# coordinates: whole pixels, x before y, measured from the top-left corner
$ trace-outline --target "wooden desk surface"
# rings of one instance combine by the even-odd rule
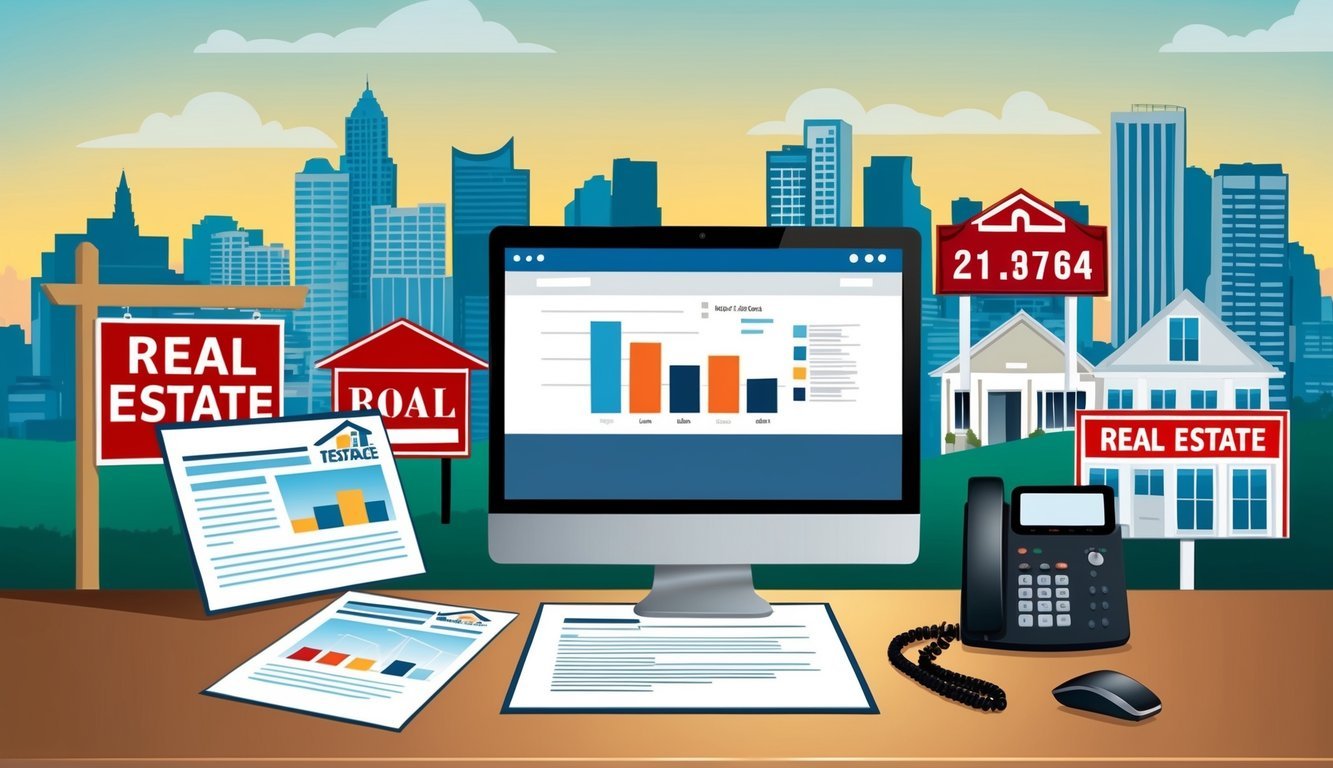
[[[945,666],[1000,683],[1010,695],[1007,712],[983,714],[940,699],[893,670],[884,658],[887,639],[901,629],[958,617],[956,591],[767,592],[772,601],[830,601],[881,709],[881,715],[499,715],[499,710],[539,602],[633,602],[638,592],[426,591],[398,593],[404,597],[520,612],[520,616],[399,734],[205,696],[197,693],[328,603],[327,597],[214,618],[204,616],[194,592],[0,592],[0,763],[30,761],[185,764],[381,765],[393,762],[537,764],[809,764],[832,758],[841,764],[1068,763],[1085,760],[1141,766],[1183,761],[1238,764],[1333,763],[1332,653],[1333,595],[1328,592],[1132,592],[1133,635],[1129,646],[1108,651],[1044,655],[983,651],[954,646],[941,661]],[[1147,683],[1165,702],[1162,714],[1137,724],[1066,710],[1051,698],[1051,687],[1077,674],[1100,668],[1114,668]]]

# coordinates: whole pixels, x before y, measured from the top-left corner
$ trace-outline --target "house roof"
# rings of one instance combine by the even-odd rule
[[[1195,312],[1205,322],[1218,331],[1223,338],[1241,352],[1249,362],[1248,368],[1232,365],[1217,367],[1218,371],[1277,375],[1279,371],[1233,331],[1189,290],[1183,290],[1178,297],[1160,311],[1096,367],[1096,373],[1147,372],[1167,372],[1183,370],[1180,361],[1151,365],[1121,363],[1120,359],[1137,343],[1152,332],[1158,325],[1184,305]],[[1208,372],[1209,366],[1192,366],[1188,369],[1195,372]]]
[[[315,363],[317,368],[397,368],[409,370],[476,370],[489,368],[486,362],[428,330],[405,319],[399,319],[386,326],[348,345]]]
[[[1063,353],[1065,343],[1024,310],[1019,310],[1015,315],[988,334],[971,347],[970,355],[974,357],[995,343],[1021,324],[1030,328],[1042,339]],[[937,377],[946,375],[959,368],[959,357],[955,356],[949,362],[930,372],[930,376]],[[1081,372],[1092,372],[1093,367],[1082,355],[1078,353],[1076,367]]]
[[[343,422],[316,441],[315,445],[321,445],[341,433],[344,429],[349,428],[358,432],[364,435],[369,433],[371,430],[361,426],[349,420],[344,420]]]

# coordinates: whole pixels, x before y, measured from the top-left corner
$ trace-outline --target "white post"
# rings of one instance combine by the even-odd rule
[[[971,391],[970,354],[970,329],[971,325],[970,296],[959,296],[959,320],[958,325],[960,380],[960,390]]]
[[[1195,590],[1195,541],[1181,539],[1180,544],[1180,590]]]
[[[1065,392],[1071,392],[1075,391],[1077,380],[1076,364],[1077,356],[1077,297],[1067,296],[1065,300]]]

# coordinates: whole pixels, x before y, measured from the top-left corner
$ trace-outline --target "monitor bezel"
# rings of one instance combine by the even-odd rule
[[[920,490],[920,383],[921,237],[915,229],[901,227],[602,227],[504,226],[493,229],[489,239],[490,333],[489,384],[490,397],[488,498],[490,514],[565,514],[656,515],[689,514],[809,514],[815,504],[819,513],[850,514],[919,514]],[[513,248],[659,248],[688,249],[744,248],[757,249],[798,248],[898,249],[902,252],[903,362],[903,455],[901,499],[830,499],[508,499],[504,497],[504,331],[506,250]]]

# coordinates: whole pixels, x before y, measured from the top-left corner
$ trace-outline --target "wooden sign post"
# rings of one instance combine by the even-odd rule
[[[307,289],[302,286],[249,287],[233,286],[100,284],[98,250],[89,242],[78,244],[75,251],[75,275],[73,284],[43,284],[44,295],[55,305],[75,307],[76,489],[76,563],[75,586],[79,589],[98,589],[100,582],[100,543],[99,481],[96,449],[96,416],[94,409],[95,324],[99,307],[107,306],[170,307],[251,307],[281,309],[299,309],[303,307]]]

